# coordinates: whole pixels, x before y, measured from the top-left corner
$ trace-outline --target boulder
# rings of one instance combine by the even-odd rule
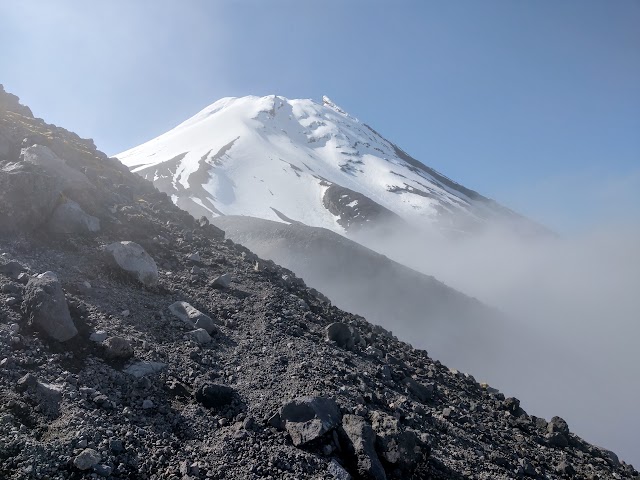
[[[290,435],[295,446],[301,446],[318,438],[337,427],[340,423],[341,415],[339,408],[334,400],[324,397],[314,396],[316,397],[303,397],[297,398],[283,405],[276,416],[272,419],[272,423],[284,428]]]
[[[24,163],[38,166],[45,170],[49,175],[59,178],[62,181],[64,190],[75,191],[80,191],[94,188],[84,173],[68,166],[66,162],[55,154],[49,147],[41,145],[33,145],[29,147],[22,149],[21,154]]]
[[[342,424],[342,432],[348,446],[348,452],[355,457],[359,478],[379,480],[386,480],[386,474],[375,449],[376,435],[372,427],[364,418],[357,415],[348,414],[343,417]]]
[[[58,177],[50,175],[40,167],[18,163],[8,163],[0,166],[0,232],[31,231],[43,225],[49,218],[62,192],[63,182]]]
[[[406,429],[402,427],[398,419],[378,411],[376,411],[371,414],[372,427],[377,436],[376,441],[376,448],[381,457],[386,461],[397,466],[407,471],[413,471],[418,465],[429,454],[429,447],[422,444],[415,432]]]
[[[347,324],[339,322],[335,322],[326,327],[326,336],[327,340],[335,342],[340,347],[346,349],[352,349],[355,344],[355,340],[352,328]]]
[[[211,342],[211,337],[207,331],[203,327],[195,330],[187,332],[185,335],[186,338],[195,342],[201,345],[203,345]]]
[[[109,359],[126,359],[131,358],[134,354],[134,350],[129,340],[117,336],[107,338],[103,343],[105,357]]]
[[[229,273],[225,273],[225,274],[219,276],[212,280],[210,283],[214,288],[226,288],[230,287],[232,278],[230,274]]]
[[[52,233],[75,234],[86,234],[98,232],[100,229],[100,222],[98,218],[85,213],[78,203],[69,200],[56,207],[48,223],[48,228]]]
[[[79,470],[87,470],[93,467],[98,464],[101,460],[101,455],[95,450],[90,448],[86,448],[78,455],[74,458],[73,463]]]
[[[204,329],[208,334],[212,334],[216,329],[214,320],[186,302],[182,301],[178,301],[170,305],[169,309],[172,314],[187,324],[190,328]],[[218,324],[222,324],[222,322],[217,322]]]
[[[195,399],[205,407],[214,410],[218,411],[223,409],[232,403],[236,395],[235,390],[230,387],[224,385],[212,383],[204,383],[195,390]]]
[[[105,249],[109,257],[116,265],[130,276],[142,283],[144,285],[149,287],[157,285],[158,281],[158,270],[155,262],[141,246],[136,243],[129,241],[122,241],[110,244]]]
[[[432,400],[435,394],[435,387],[432,383],[424,384],[417,381],[410,377],[406,377],[404,382],[409,392],[417,398],[420,402],[424,403],[430,400]]]
[[[23,308],[30,324],[43,331],[51,338],[63,342],[73,338],[78,332],[71,317],[64,293],[56,274],[52,272],[46,272],[29,280],[25,289]]]
[[[565,435],[569,433],[569,429],[568,425],[566,421],[560,417],[554,416],[548,424],[547,427],[549,433],[559,432]]]

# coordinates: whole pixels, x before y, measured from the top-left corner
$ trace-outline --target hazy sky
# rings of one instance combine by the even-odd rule
[[[98,1],[0,0],[0,81],[34,110],[35,115],[96,140],[98,147],[112,155],[161,134],[221,97],[270,94],[319,99],[324,94],[417,158],[458,181],[561,231],[588,229],[594,224],[628,218],[640,223],[640,2],[634,0],[600,1],[390,1],[360,0],[289,1],[121,0]]]

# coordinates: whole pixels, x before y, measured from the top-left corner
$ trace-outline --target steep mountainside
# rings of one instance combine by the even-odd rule
[[[220,479],[297,478],[322,479],[391,479],[634,478],[639,474],[610,452],[579,439],[560,417],[547,421],[527,414],[519,403],[461,373],[453,371],[362,318],[339,310],[295,275],[223,237],[221,230],[178,209],[165,194],[97,150],[92,142],[37,119],[0,89],[0,458],[0,478]]]
[[[368,126],[348,114],[324,96],[322,105],[309,100],[291,100],[274,95],[265,97],[223,98],[165,134],[116,156],[126,165],[169,195],[176,204],[196,216],[247,215],[272,220],[290,220],[343,233],[364,227],[389,226],[395,228],[408,224],[410,228],[433,230],[450,234],[475,231],[488,223],[500,223],[527,234],[544,231],[544,229],[491,200],[451,180],[416,160]]]
[[[416,345],[430,345],[430,350],[436,357],[457,367],[472,371],[482,356],[485,368],[491,356],[495,365],[507,357],[510,344],[506,339],[516,337],[515,327],[499,312],[449,287],[430,276],[414,271],[327,229],[297,224],[288,224],[243,216],[225,216],[214,219],[213,223],[225,231],[228,238],[247,247],[260,256],[271,260],[293,271],[309,285],[325,293],[337,307],[363,316],[372,322],[392,331],[402,339],[413,339]]]

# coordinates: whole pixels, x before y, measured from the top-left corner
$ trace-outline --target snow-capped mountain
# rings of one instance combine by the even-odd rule
[[[521,231],[534,232],[542,228],[499,204],[451,180],[416,160],[364,123],[351,116],[324,96],[322,104],[307,99],[292,100],[273,95],[264,97],[223,98],[170,131],[146,143],[117,155],[124,164],[171,196],[175,203],[195,216],[248,215],[276,221],[299,222],[344,233],[368,226],[409,224],[412,228],[429,229],[434,227],[441,232],[469,232],[489,222],[504,222]]]

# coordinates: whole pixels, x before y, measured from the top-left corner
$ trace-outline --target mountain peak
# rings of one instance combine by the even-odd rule
[[[416,160],[368,126],[348,114],[325,95],[321,105],[311,100],[293,100],[277,95],[226,98],[219,100],[176,128],[147,143],[117,155],[123,163],[170,195],[175,203],[195,216],[246,215],[277,221],[285,218],[312,226],[327,228],[341,234],[365,226],[379,226],[383,219],[393,218],[419,229],[449,234],[465,234],[492,221],[519,223],[519,228],[530,223],[513,212],[454,182]]]
[[[332,101],[328,96],[324,95],[323,95],[322,99],[323,103],[323,105],[331,108],[341,113],[346,115],[348,113],[345,111]]]

